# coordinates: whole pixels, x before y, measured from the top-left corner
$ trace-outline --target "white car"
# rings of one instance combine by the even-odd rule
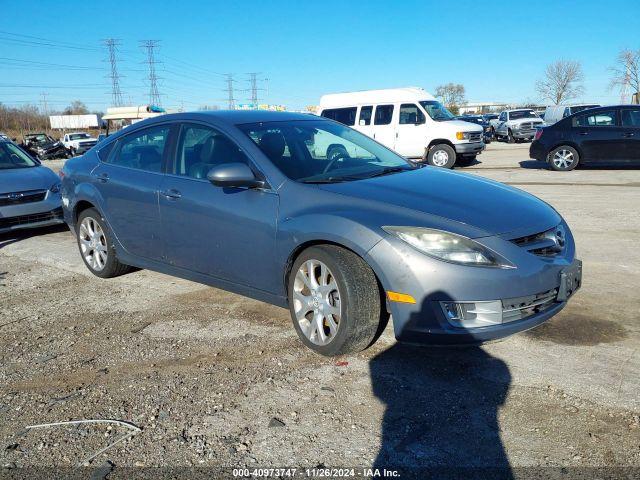
[[[507,110],[502,112],[497,120],[492,120],[493,134],[497,141],[503,139],[508,143],[514,143],[518,141],[533,140],[538,128],[545,126],[544,121],[531,109],[519,109],[515,110]]]
[[[575,105],[555,105],[547,107],[544,114],[543,118],[546,124],[549,125],[553,124],[564,118],[565,118],[573,114],[587,109],[599,107],[601,105],[595,104],[577,104]]]
[[[61,141],[67,150],[73,155],[82,154],[97,144],[97,139],[84,132],[73,132],[64,135]]]
[[[409,87],[405,88],[363,91],[347,93],[327,94],[320,98],[320,115],[347,125],[369,136],[407,158],[418,159],[435,166],[450,168],[457,162],[461,163],[473,161],[484,149],[483,130],[480,125],[459,120],[431,95],[421,88]],[[336,146],[327,145],[327,158],[336,154]]]

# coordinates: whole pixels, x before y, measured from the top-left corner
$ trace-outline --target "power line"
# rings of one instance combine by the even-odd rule
[[[104,42],[108,49],[110,66],[110,75],[112,87],[112,100],[113,106],[118,107],[122,106],[122,94],[120,89],[119,78],[117,67],[117,59],[116,54],[117,48],[120,43],[119,40],[111,38],[104,40]]]
[[[158,78],[156,74],[155,66],[157,62],[154,55],[154,49],[158,47],[160,41],[154,40],[149,40],[141,42],[141,47],[146,48],[147,52],[147,58],[146,62],[148,66],[149,94],[149,104],[159,106],[161,105],[160,95],[158,91],[157,82]]]

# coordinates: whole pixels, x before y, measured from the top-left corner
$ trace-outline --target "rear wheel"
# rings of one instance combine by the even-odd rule
[[[102,278],[112,278],[127,273],[132,269],[130,266],[120,263],[117,258],[111,235],[101,214],[95,208],[90,208],[81,212],[79,216],[76,230],[77,240],[81,255],[84,262],[88,269],[95,275]]]
[[[560,171],[569,171],[575,169],[579,162],[579,153],[572,147],[564,145],[557,148],[551,151],[548,157],[548,163],[553,170]]]
[[[324,245],[310,248],[302,252],[293,264],[288,284],[289,307],[295,329],[303,343],[309,348],[322,355],[331,356],[358,352],[365,349],[375,341],[386,324],[388,316],[381,303],[381,296],[376,277],[370,267],[356,254],[343,248],[331,245]]]
[[[427,163],[430,165],[445,168],[452,168],[456,160],[456,153],[452,147],[447,144],[438,144],[431,147],[428,151],[426,157]]]

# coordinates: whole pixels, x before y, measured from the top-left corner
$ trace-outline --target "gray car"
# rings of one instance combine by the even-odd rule
[[[32,158],[14,143],[0,139],[0,233],[23,228],[38,227],[64,223],[62,214],[59,177],[55,173]]]
[[[143,121],[113,135],[83,156],[67,161],[63,170],[62,190],[65,219],[76,235],[81,256],[89,270],[101,278],[127,273],[132,267],[147,268],[232,291],[289,309],[296,331],[304,344],[325,356],[364,350],[378,338],[391,314],[397,339],[419,343],[480,343],[537,326],[560,311],[581,284],[581,262],[575,258],[575,244],[569,226],[551,206],[529,194],[487,179],[431,167],[415,166],[372,139],[334,121],[301,114],[251,111],[177,113]],[[330,145],[340,146],[341,155],[325,156]]]

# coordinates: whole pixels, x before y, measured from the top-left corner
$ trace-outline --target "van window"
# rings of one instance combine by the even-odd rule
[[[374,125],[387,125],[391,123],[393,112],[393,105],[378,105],[375,110]]]
[[[337,121],[341,123],[350,126],[354,126],[355,122],[357,107],[347,107],[349,108],[327,109],[322,112],[321,116]]]
[[[360,112],[359,121],[359,125],[370,125],[373,108],[372,106],[362,106]]]
[[[425,123],[425,119],[424,115],[420,109],[414,104],[402,104],[400,108],[399,116],[400,114],[399,123],[402,124],[421,124]]]

